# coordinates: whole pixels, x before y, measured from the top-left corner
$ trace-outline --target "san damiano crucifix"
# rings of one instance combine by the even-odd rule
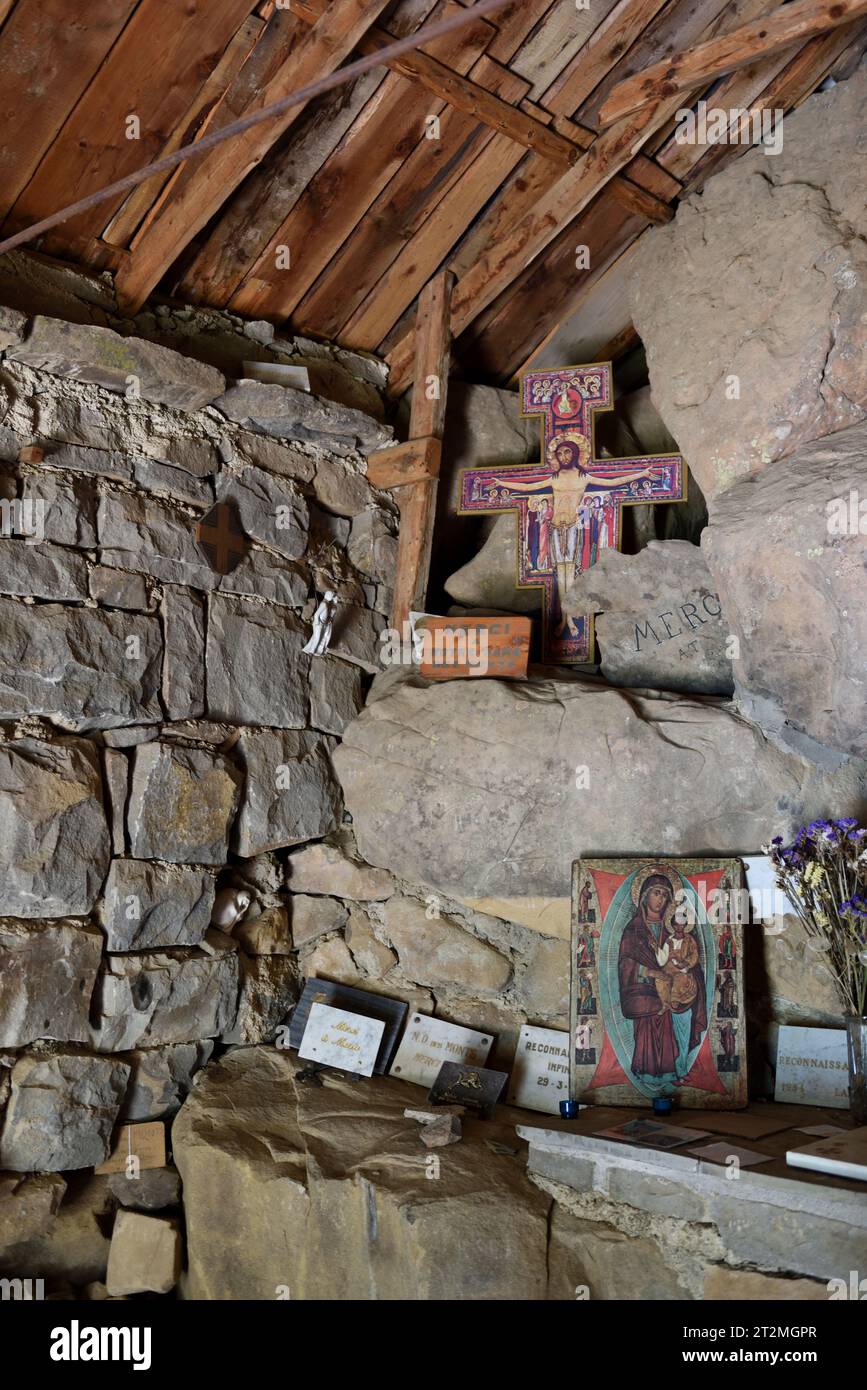
[[[621,459],[598,459],[595,453],[595,415],[612,407],[612,372],[610,362],[524,374],[521,379],[522,416],[541,417],[542,457],[540,464],[463,470],[461,478],[460,514],[515,511],[517,528],[518,586],[543,588],[543,660],[555,664],[579,664],[594,660],[593,616],[568,612],[565,597],[574,576],[590,568],[604,548],[619,548],[623,506],[686,500],[686,474],[683,458],[678,454]]]

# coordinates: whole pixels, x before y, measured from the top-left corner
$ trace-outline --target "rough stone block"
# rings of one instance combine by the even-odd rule
[[[247,729],[242,732],[234,751],[246,775],[243,797],[236,824],[233,848],[238,855],[248,858],[282,846],[290,845],[321,836],[333,829],[339,818],[341,799],[331,763],[329,740],[309,732],[298,733]]]
[[[213,1050],[213,1042],[208,1040],[133,1051],[125,1055],[124,1060],[130,1064],[131,1076],[119,1118],[128,1122],[152,1121],[173,1114],[177,1111],[191,1089],[194,1076],[209,1059]],[[134,1205],[129,1201],[123,1205]]]
[[[103,891],[102,923],[106,933],[107,949],[113,953],[167,947],[198,945],[209,924],[215,893],[214,875],[206,869],[181,867],[177,865],[130,859],[113,859]]]
[[[96,515],[98,498],[94,485],[89,479],[68,475],[56,474],[47,470],[33,473],[23,472],[22,499],[29,500],[40,507],[40,522],[46,541],[85,549],[95,547],[97,542]]]
[[[359,410],[338,405],[296,389],[244,380],[229,388],[213,405],[227,418],[249,429],[276,438],[296,440],[336,449],[358,450],[366,454],[382,447],[392,439],[393,431]]]
[[[190,589],[167,585],[163,591],[162,609],[165,649],[162,678],[162,694],[168,716],[173,720],[195,719],[205,711],[205,610],[202,598]]]
[[[300,622],[284,609],[279,611],[240,599],[216,596],[211,598],[207,642],[207,705],[210,718],[235,724],[262,725],[283,728],[302,728],[307,724],[308,706],[307,680],[310,658],[301,651],[306,641]]]
[[[26,341],[8,351],[12,359],[58,376],[69,376],[124,394],[128,393],[132,377],[137,384],[137,394],[146,400],[188,411],[198,410],[220,397],[225,387],[223,375],[215,369],[163,347],[134,337],[124,337],[108,329],[95,326],[67,323],[62,320],[39,316],[33,320]]]
[[[101,983],[101,1013],[94,1037],[101,1051],[118,1051],[176,1043],[192,1042],[221,1035],[233,1024],[236,1014],[239,978],[237,952],[213,957],[196,950],[107,956]]]
[[[293,956],[273,955],[250,957],[243,954],[240,958],[240,987],[237,1016],[234,1025],[222,1035],[221,1042],[246,1045],[263,1043],[274,1040],[277,1028],[286,1018],[299,994],[298,964]]]
[[[325,732],[339,735],[364,707],[359,668],[337,658],[326,655],[312,659],[310,667],[310,718],[313,726]]]
[[[146,616],[49,604],[40,605],[37,623],[32,608],[10,599],[0,599],[0,634],[6,659],[0,685],[0,718],[8,720],[34,714],[54,719],[65,727],[83,731],[158,721],[162,715],[157,695],[162,654],[162,639],[158,620]]]
[[[90,573],[90,596],[101,605],[131,611],[149,612],[153,607],[145,580],[142,575],[103,566],[95,566]]]
[[[380,901],[392,896],[396,888],[394,880],[387,871],[371,867],[358,859],[354,852],[354,841],[342,831],[330,841],[308,845],[290,855],[287,861],[290,886],[293,893],[326,894],[363,901]]]
[[[249,536],[269,546],[291,560],[301,557],[306,549],[309,520],[307,504],[298,489],[288,480],[281,480],[263,469],[249,466],[236,473],[224,471],[218,480],[217,501],[234,503],[244,530]]]
[[[118,1213],[113,1230],[105,1286],[110,1297],[121,1297],[148,1292],[166,1294],[173,1289],[180,1275],[181,1263],[181,1237],[175,1222],[124,1209]]]
[[[110,852],[109,833],[103,809],[101,779],[97,750],[87,741],[69,738],[50,743],[34,739],[11,740],[0,747],[0,914],[28,918],[83,916],[91,911],[107,871]]]
[[[85,558],[73,551],[44,541],[34,544],[21,538],[0,538],[0,593],[17,596],[62,601],[84,601],[88,596],[88,573]]]
[[[102,939],[95,929],[82,923],[62,920],[22,922],[0,918],[0,1047],[21,1048],[41,1038],[69,1042],[89,1041],[89,1007],[102,955]]]
[[[130,1073],[128,1065],[116,1058],[66,1053],[22,1056],[13,1067],[11,1094],[0,1139],[0,1168],[15,1171],[61,1171],[96,1166],[109,1155],[112,1132]]]
[[[187,748],[157,742],[139,746],[135,752],[127,818],[130,847],[134,857],[163,859],[172,863],[219,864],[226,862],[230,831],[240,796],[241,774],[227,758],[205,749]]]
[[[444,915],[429,921],[425,905],[415,899],[395,895],[383,907],[384,931],[398,955],[403,974],[419,984],[436,988],[440,986],[465,986],[469,994],[489,994],[500,992],[507,984],[511,975],[511,963],[491,946],[475,937]]]
[[[291,899],[291,918],[292,940],[295,948],[304,946],[317,937],[329,932],[341,930],[346,923],[348,914],[344,905],[335,898],[329,897],[315,897],[293,892]]]

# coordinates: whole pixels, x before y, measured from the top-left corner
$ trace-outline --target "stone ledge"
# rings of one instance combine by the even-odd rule
[[[718,1165],[688,1156],[636,1148],[592,1136],[519,1125],[516,1133],[530,1145],[528,1169],[531,1176],[562,1185],[609,1210],[612,1202],[654,1218],[686,1215],[688,1222],[714,1227],[726,1249],[729,1263],[807,1276],[822,1280],[847,1276],[848,1270],[860,1268],[867,1248],[867,1193],[845,1187],[741,1169],[735,1184]],[[736,1147],[744,1141],[719,1135]]]

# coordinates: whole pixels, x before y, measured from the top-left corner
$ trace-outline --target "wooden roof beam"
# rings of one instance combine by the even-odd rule
[[[294,107],[266,123],[258,125],[200,157],[196,167],[196,175],[176,197],[167,201],[162,213],[133,244],[131,261],[118,273],[116,289],[119,303],[126,313],[135,313],[186,245],[200,231],[289,125],[300,115],[300,108]],[[263,109],[305,84],[337,70],[357,45],[362,35],[386,6],[389,0],[349,0],[313,26],[252,103],[252,110]]]
[[[388,65],[396,73],[420,83],[450,105],[527,148],[533,150],[564,168],[573,164],[580,152],[566,137],[553,130],[529,113],[521,111],[477,83],[450,68],[435,58],[419,50],[401,57]],[[379,26],[374,26],[359,42],[358,49],[365,54],[371,54],[393,42],[393,36]],[[291,0],[290,9],[308,23],[313,23],[327,8],[328,0]]]
[[[790,4],[783,5],[774,15],[756,20],[671,58],[652,65],[615,86],[601,107],[600,116],[603,126],[608,126],[648,105],[682,92],[689,93],[728,73],[806,41],[835,27],[853,22],[867,13],[867,0],[795,0]]]

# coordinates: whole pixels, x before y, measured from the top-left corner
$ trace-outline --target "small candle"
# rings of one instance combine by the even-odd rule
[[[579,1112],[579,1103],[573,1100],[564,1100],[559,1103],[560,1114],[562,1118],[568,1119],[575,1118]]]
[[[653,1112],[657,1115],[669,1115],[672,1111],[672,1100],[668,1097],[655,1097],[652,1102]]]

